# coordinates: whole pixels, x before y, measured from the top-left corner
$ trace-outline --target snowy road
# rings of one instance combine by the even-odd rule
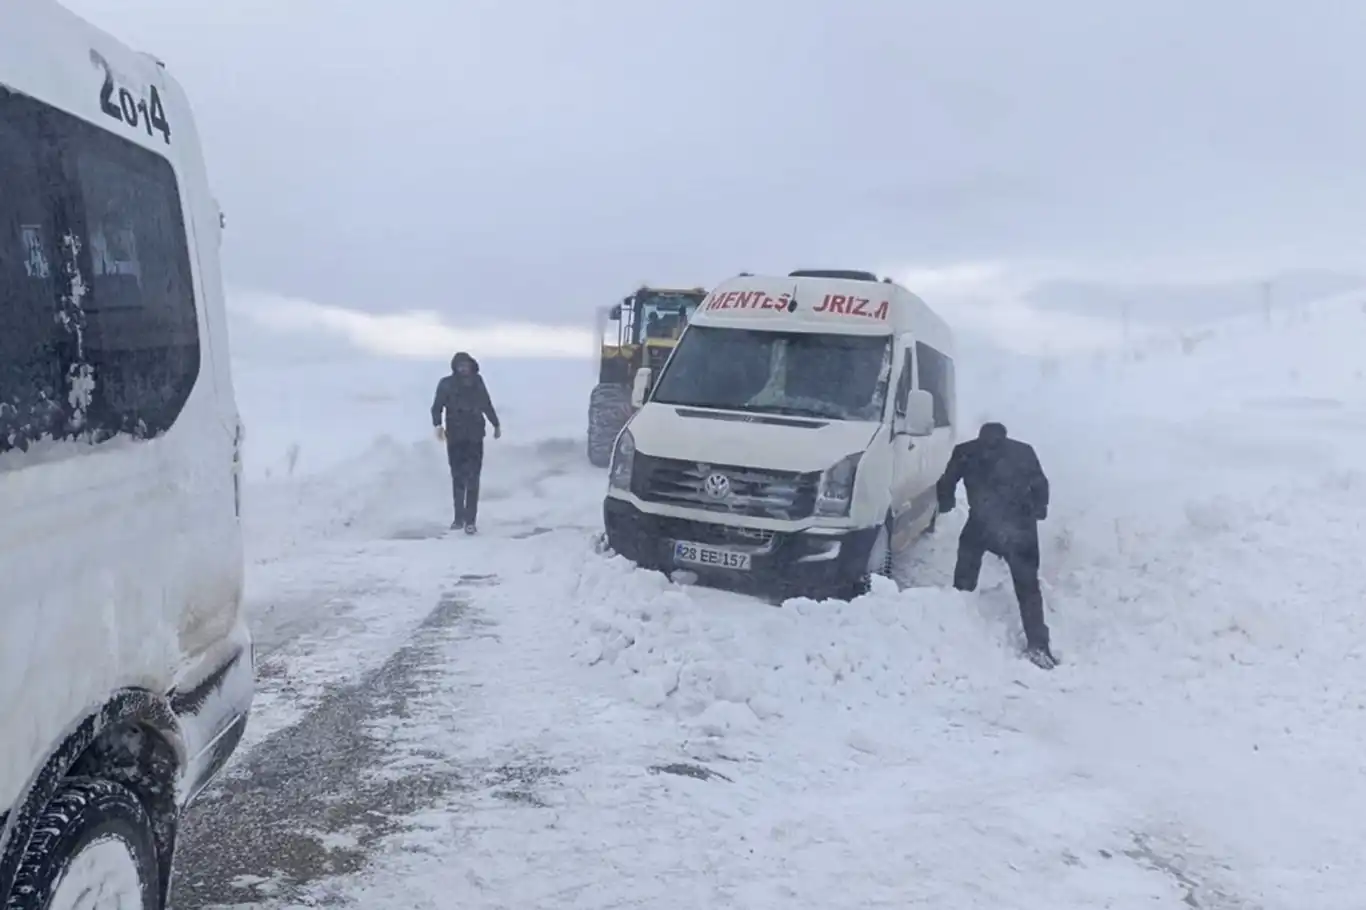
[[[1366,789],[1358,757],[1366,746],[1366,708],[1359,697],[1366,584],[1355,565],[1366,514],[1366,389],[1348,345],[1366,320],[1355,307],[1300,328],[1307,362],[1269,373],[1267,350],[1286,351],[1286,339],[1232,334],[1221,350],[1102,369],[1084,361],[1006,383],[1009,422],[1039,447],[1058,494],[1044,546],[1050,617],[1065,667],[1045,675],[1013,656],[1018,622],[1001,567],[990,565],[977,596],[943,590],[960,515],[950,516],[917,555],[904,591],[881,590],[848,605],[794,601],[777,608],[719,591],[678,586],[593,552],[602,475],[583,466],[577,443],[492,444],[481,537],[441,539],[447,486],[438,447],[378,441],[363,457],[298,482],[264,482],[252,494],[252,603],[263,648],[260,703],[243,755],[190,819],[183,848],[176,907],[585,908],[1076,907],[1348,910],[1366,885],[1359,868]]]
[[[183,908],[230,906],[268,896],[287,898],[305,885],[360,869],[376,839],[394,831],[399,819],[432,804],[451,788],[492,787],[509,799],[528,789],[536,771],[519,765],[471,770],[424,743],[401,744],[390,727],[414,721],[413,701],[451,683],[441,669],[452,657],[445,646],[494,635],[472,601],[477,589],[499,583],[496,574],[463,571],[453,548],[501,550],[484,540],[443,539],[444,489],[413,482],[412,471],[440,481],[430,446],[401,447],[381,440],[363,457],[311,482],[262,484],[255,489],[248,545],[253,570],[248,598],[257,637],[259,688],[256,712],[242,752],[221,781],[200,801],[183,830],[174,905]],[[549,485],[580,461],[554,441],[527,447],[488,472],[487,503],[517,498],[529,517],[552,518],[554,510],[536,507]],[[502,545],[545,534],[549,528],[520,518],[515,506],[490,523],[494,534],[503,531]]]
[[[396,830],[396,818],[428,806],[462,781],[460,775],[427,752],[396,753],[384,739],[382,724],[386,719],[409,717],[413,699],[428,694],[436,678],[433,665],[446,641],[477,631],[478,623],[471,615],[467,588],[491,580],[471,575],[446,594],[424,618],[411,639],[380,666],[352,684],[338,686],[320,699],[300,721],[267,737],[240,762],[229,779],[200,804],[180,844],[183,867],[194,871],[177,879],[174,904],[183,907],[229,905],[248,900],[275,884],[299,885],[360,870],[375,839]],[[278,666],[267,662],[262,669],[267,686]],[[374,772],[387,767],[392,773],[378,778]]]

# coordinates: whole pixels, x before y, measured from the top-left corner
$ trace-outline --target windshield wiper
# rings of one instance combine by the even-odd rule
[[[836,407],[825,408],[778,405],[754,405],[707,402],[683,402],[657,398],[652,400],[658,404],[674,407],[694,408],[733,411],[743,413],[842,420],[855,419]]]
[[[835,407],[823,408],[808,406],[804,407],[800,406],[775,405],[755,409],[786,416],[795,416],[828,419],[849,419],[844,411]]]

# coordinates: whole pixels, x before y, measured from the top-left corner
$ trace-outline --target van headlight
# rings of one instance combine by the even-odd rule
[[[623,429],[616,440],[609,468],[609,487],[616,490],[629,491],[631,485],[632,471],[634,461],[635,447],[633,437],[629,429]]]
[[[822,474],[816,500],[815,511],[818,516],[829,517],[848,517],[851,508],[857,470],[864,452],[855,452],[846,456]]]

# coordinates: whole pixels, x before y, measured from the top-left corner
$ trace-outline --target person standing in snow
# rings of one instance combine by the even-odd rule
[[[476,533],[479,492],[486,432],[486,419],[493,427],[495,440],[501,436],[501,426],[476,360],[464,351],[455,354],[451,361],[451,373],[439,381],[431,409],[432,422],[438,439],[445,442],[453,489],[454,518],[451,529],[463,528],[468,535]]]
[[[989,552],[1005,560],[1011,573],[1026,639],[1026,656],[1039,667],[1050,670],[1058,663],[1051,652],[1039,578],[1040,554],[1038,523],[1047,517],[1050,485],[1032,446],[1008,437],[1004,424],[989,422],[982,425],[977,439],[958,444],[937,487],[940,513],[954,510],[957,485],[962,480],[968,497],[969,515],[960,535],[954,575],[954,588],[964,591],[976,590],[984,554]]]

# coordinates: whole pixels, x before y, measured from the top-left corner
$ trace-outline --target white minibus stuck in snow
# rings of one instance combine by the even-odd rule
[[[232,386],[219,252],[222,218],[209,188],[195,124],[185,94],[157,60],[126,47],[51,0],[0,1],[0,530],[0,905],[9,910],[73,910],[86,907],[157,910],[166,906],[179,820],[184,810],[226,763],[242,737],[253,696],[252,643],[242,606],[244,567],[240,503],[241,429]]]
[[[657,378],[642,369],[634,391],[638,409],[616,440],[603,509],[607,548],[643,566],[667,572],[682,568],[713,581],[775,595],[847,598],[867,590],[873,575],[892,576],[896,560],[919,535],[933,528],[937,511],[936,485],[954,448],[956,415],[952,332],[921,298],[890,280],[862,271],[802,270],[783,276],[742,275],[721,284],[703,301]]]

